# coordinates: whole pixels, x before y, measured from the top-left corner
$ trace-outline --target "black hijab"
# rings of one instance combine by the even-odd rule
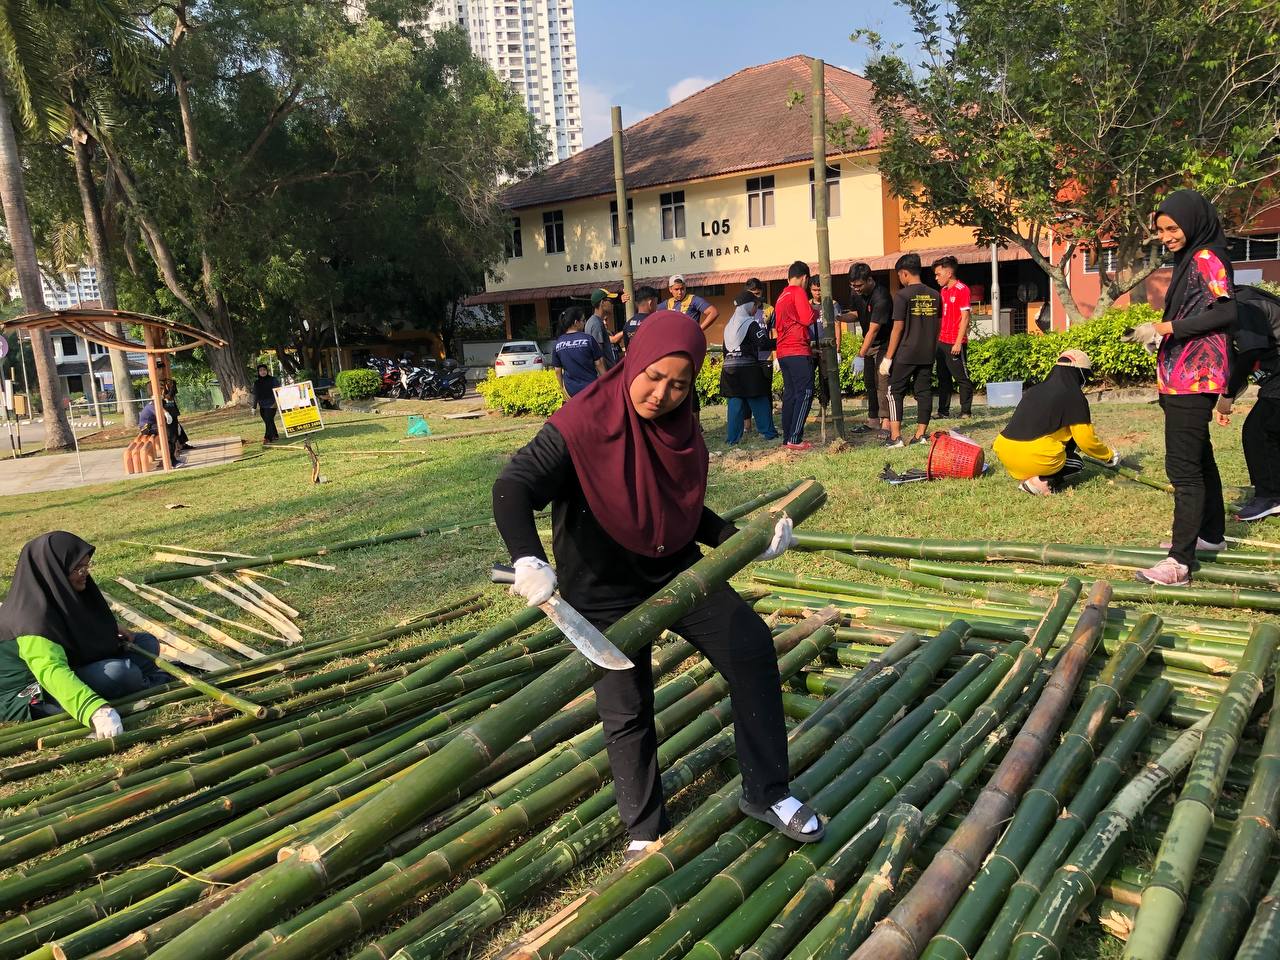
[[[1032,387],[1025,392],[1008,424],[1002,431],[1003,436],[1012,441],[1032,441],[1051,434],[1064,427],[1091,423],[1090,408],[1082,390],[1085,372],[1079,368],[1058,363],[1044,382]]]
[[[1181,189],[1173,193],[1158,206],[1157,213],[1170,217],[1183,232],[1187,243],[1175,255],[1175,262],[1171,282],[1166,294],[1163,318],[1168,321],[1176,317],[1186,298],[1189,275],[1196,253],[1205,249],[1211,250],[1220,260],[1230,275],[1231,265],[1228,248],[1228,241],[1215,208],[1202,194],[1190,189]]]
[[[66,650],[68,662],[72,668],[120,655],[120,643],[117,623],[103,595],[91,576],[83,591],[77,591],[70,582],[69,573],[78,564],[93,554],[95,547],[66,531],[55,531],[38,537],[27,543],[21,551],[8,593],[0,607],[0,643],[28,635],[43,636]]]

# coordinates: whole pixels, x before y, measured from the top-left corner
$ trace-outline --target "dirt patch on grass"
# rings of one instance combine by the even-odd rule
[[[720,459],[721,466],[727,470],[735,472],[753,472],[786,463],[795,455],[784,448],[769,447],[752,450],[748,449],[738,449],[725,453]]]

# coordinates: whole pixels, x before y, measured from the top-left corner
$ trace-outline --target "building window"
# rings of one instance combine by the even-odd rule
[[[71,375],[67,377],[67,392],[70,394],[83,394],[85,391],[84,382],[81,375]]]
[[[1118,268],[1118,253],[1116,247],[1107,247],[1102,249],[1102,262],[1108,274],[1114,274]],[[1086,248],[1084,258],[1084,273],[1099,273],[1099,268],[1097,252],[1093,249]]]
[[[826,172],[827,208],[828,218],[835,218],[841,216],[840,189],[840,164],[827,165]],[[810,197],[810,218],[815,220],[814,171],[810,166],[809,173]]]
[[[69,358],[75,357],[79,355],[78,342],[77,338],[73,336],[60,336],[62,356]]]
[[[543,212],[544,235],[547,254],[553,254],[565,253],[564,221],[562,210]]]
[[[1280,234],[1260,234],[1241,237],[1230,237],[1228,250],[1233,263],[1280,259]]]
[[[748,179],[746,183],[748,198],[748,227],[772,226],[775,222],[774,191],[774,177],[770,175]]]
[[[101,356],[108,353],[108,348],[95,342],[90,341],[88,345],[90,354],[92,356]]]
[[[684,191],[675,191],[660,194],[662,240],[666,240],[686,237],[686,226],[684,200]]]
[[[513,217],[510,222],[510,229],[506,241],[506,255],[507,259],[522,258],[522,242],[521,221],[519,217]]]
[[[618,208],[616,200],[610,202],[611,243],[614,247],[620,245],[618,215]],[[632,245],[635,241],[635,233],[633,211],[633,199],[627,198],[627,217],[629,241]]]

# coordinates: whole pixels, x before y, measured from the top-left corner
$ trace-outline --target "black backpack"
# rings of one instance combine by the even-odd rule
[[[1280,344],[1280,297],[1256,286],[1240,285],[1235,288],[1237,317],[1232,329],[1233,348],[1237,354],[1241,355],[1259,352],[1263,353],[1275,351]]]

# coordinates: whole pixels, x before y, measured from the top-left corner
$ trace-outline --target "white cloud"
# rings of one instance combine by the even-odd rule
[[[584,147],[588,147],[611,137],[611,106],[616,102],[609,91],[589,84],[582,84],[580,88],[581,110]],[[629,126],[650,115],[651,111],[643,110],[622,104],[622,119],[624,126]]]
[[[701,90],[715,82],[713,79],[700,76],[690,76],[679,81],[667,89],[668,101],[669,106]]]

